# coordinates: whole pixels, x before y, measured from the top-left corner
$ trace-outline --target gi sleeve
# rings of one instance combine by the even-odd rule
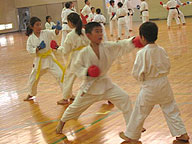
[[[27,48],[26,46],[27,51],[31,54],[36,54],[36,48],[38,47],[33,45],[31,37],[29,37],[27,41]]]

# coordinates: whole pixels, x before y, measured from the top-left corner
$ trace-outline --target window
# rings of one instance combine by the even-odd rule
[[[13,27],[12,23],[8,23],[10,24],[0,24],[0,30],[3,30],[12,29]]]

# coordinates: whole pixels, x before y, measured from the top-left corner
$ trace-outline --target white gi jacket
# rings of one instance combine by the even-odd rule
[[[63,9],[61,14],[61,18],[63,23],[62,28],[62,30],[69,31],[72,29],[68,26],[67,21],[68,23],[67,18],[67,17],[70,13],[74,13],[74,11],[70,9]]]
[[[112,13],[116,13],[117,9],[115,6],[113,7],[110,5],[108,9],[108,12],[110,20],[111,20],[111,17],[113,21],[114,19],[115,21],[115,16],[112,18]]]
[[[52,26],[57,25],[53,22],[49,22],[51,23],[46,22],[45,25],[45,29],[50,30],[52,30]]]
[[[99,47],[100,57],[100,59],[98,59],[90,45],[83,49],[78,56],[78,57],[72,68],[74,73],[79,77],[80,77],[84,80],[81,87],[80,91],[89,94],[94,95],[98,95],[103,94],[108,90],[113,87],[114,84],[112,82],[110,78],[108,78],[107,73],[115,59],[120,55],[122,55],[127,52],[131,52],[135,47],[132,41],[133,37],[129,39],[121,40],[117,42],[109,42],[109,41],[101,43]],[[93,65],[95,65],[99,67],[100,71],[100,76],[95,78],[87,76],[87,72],[89,67]]]
[[[88,17],[87,22],[92,22],[94,18],[96,15],[96,13],[90,13]]]
[[[64,42],[64,46],[60,46],[58,49],[58,51],[63,53],[65,57],[66,61],[69,55],[72,50],[77,48],[81,46],[86,46],[90,44],[90,42],[85,33],[85,31],[86,30],[82,29],[82,32],[84,34],[79,36],[75,31],[75,29],[72,30],[72,31],[68,33],[66,38]],[[70,66],[73,65],[74,61],[76,60],[77,56],[80,51],[75,51],[72,56],[71,59],[70,65],[69,65],[68,69],[70,69]]]
[[[132,74],[135,79],[142,82],[142,85],[140,93],[138,97],[139,97],[141,105],[144,104],[152,105],[157,104],[163,104],[171,102],[173,99],[173,93],[168,80],[167,75],[169,74],[170,68],[170,62],[166,52],[163,48],[155,44],[148,44],[148,45],[139,51],[138,51],[135,62],[133,68]]]
[[[142,16],[149,16],[149,11],[144,11],[147,10],[148,10],[148,5],[146,1],[142,1],[140,7],[140,11],[142,12]]]
[[[86,16],[87,15],[88,17],[91,12],[91,7],[87,5],[85,5],[81,12],[83,15],[84,16]]]
[[[122,5],[126,8],[127,12],[127,13],[131,14],[135,13],[134,12],[133,6],[131,0],[125,0],[124,4]]]
[[[54,39],[52,38],[56,36],[55,31],[56,30],[41,30],[40,36],[39,38],[33,33],[30,35],[27,41],[27,48],[26,48],[29,53],[31,54],[35,54],[36,57],[35,58],[33,64],[36,66],[33,68],[37,69],[38,68],[38,64],[40,59],[37,55],[36,53],[36,49],[40,44],[43,40],[45,42],[46,46],[46,48],[39,50],[38,53],[44,53],[51,49],[50,46],[50,42]],[[45,69],[51,67],[49,66],[53,61],[52,56],[53,56],[55,58],[54,54],[52,52],[51,56],[47,56],[46,58],[42,58],[41,65],[41,69]]]

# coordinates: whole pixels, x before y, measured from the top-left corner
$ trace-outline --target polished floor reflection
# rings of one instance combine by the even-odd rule
[[[63,131],[64,135],[56,135],[55,130],[56,124],[67,107],[57,105],[56,102],[63,97],[59,87],[54,78],[50,73],[46,73],[41,79],[38,88],[38,94],[34,102],[23,102],[24,97],[27,95],[27,85],[28,77],[32,67],[33,57],[26,50],[26,43],[27,37],[22,33],[12,33],[4,35],[0,35],[0,105],[0,144],[44,144],[48,143],[53,144],[127,144],[118,137],[118,132],[125,129],[125,124],[121,112],[116,108],[111,105],[108,105],[106,101],[102,101],[94,104],[88,110],[83,113],[78,121],[69,121]],[[156,21],[159,27],[159,38],[157,42],[160,45],[165,48],[169,55],[172,67],[169,76],[170,82],[173,89],[176,101],[180,109],[182,118],[191,138],[192,136],[192,52],[192,18],[187,18],[187,25],[179,29],[175,24],[169,31],[166,26],[166,21]],[[159,106],[156,106],[146,121],[144,126],[147,130],[142,136],[141,141],[145,144],[183,144],[182,142],[174,141],[170,133],[165,120]],[[136,51],[135,51],[118,59],[112,67],[109,74],[113,81],[125,89],[130,96],[133,102],[134,102],[138,93],[141,85],[130,75],[135,57]],[[131,35],[138,35],[138,28],[140,23],[134,23],[134,30]],[[77,80],[74,86],[74,94],[77,94],[77,91],[80,84],[80,80]],[[63,65],[63,57],[56,53],[58,59]],[[109,37],[110,40],[116,40],[115,36],[113,37]],[[107,32],[109,34],[109,29],[107,24]]]

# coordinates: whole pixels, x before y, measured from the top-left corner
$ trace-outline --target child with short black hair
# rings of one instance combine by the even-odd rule
[[[120,109],[123,113],[124,118],[127,125],[132,111],[132,106],[131,101],[127,93],[111,81],[111,79],[107,76],[107,72],[108,72],[112,64],[115,60],[120,54],[128,53],[135,49],[134,38],[127,39],[116,42],[102,42],[103,36],[102,27],[100,23],[95,22],[91,22],[87,24],[85,29],[87,36],[92,43],[89,45],[80,52],[77,59],[73,66],[72,70],[76,75],[84,80],[83,83],[75,100],[66,110],[57,126],[56,131],[58,133],[62,133],[62,130],[66,122],[72,119],[77,119],[81,114],[83,112],[94,103],[103,100],[109,100]]]
[[[107,38],[107,36],[104,24],[106,23],[106,19],[101,13],[101,9],[99,8],[96,9],[96,14],[93,20],[93,22],[97,22],[101,24],[103,33],[103,40],[105,41],[109,40]]]
[[[95,7],[91,7],[91,12],[88,17],[87,22],[92,22],[96,14],[95,11]]]
[[[141,131],[145,120],[152,110],[156,104],[160,105],[166,119],[169,128],[171,132],[172,136],[180,136],[175,138],[178,140],[186,141],[190,140],[189,139],[184,125],[181,119],[179,110],[176,103],[174,99],[173,93],[167,77],[169,73],[170,69],[170,62],[168,56],[166,52],[162,47],[158,46],[155,42],[158,36],[158,28],[156,24],[152,22],[147,22],[140,25],[139,31],[142,43],[146,46],[137,53],[136,59],[133,68],[132,74],[135,79],[143,83],[139,94],[137,98],[136,103],[125,133],[122,132],[119,134],[121,138],[128,142],[132,144],[136,144],[140,138],[141,134],[140,129]]]

